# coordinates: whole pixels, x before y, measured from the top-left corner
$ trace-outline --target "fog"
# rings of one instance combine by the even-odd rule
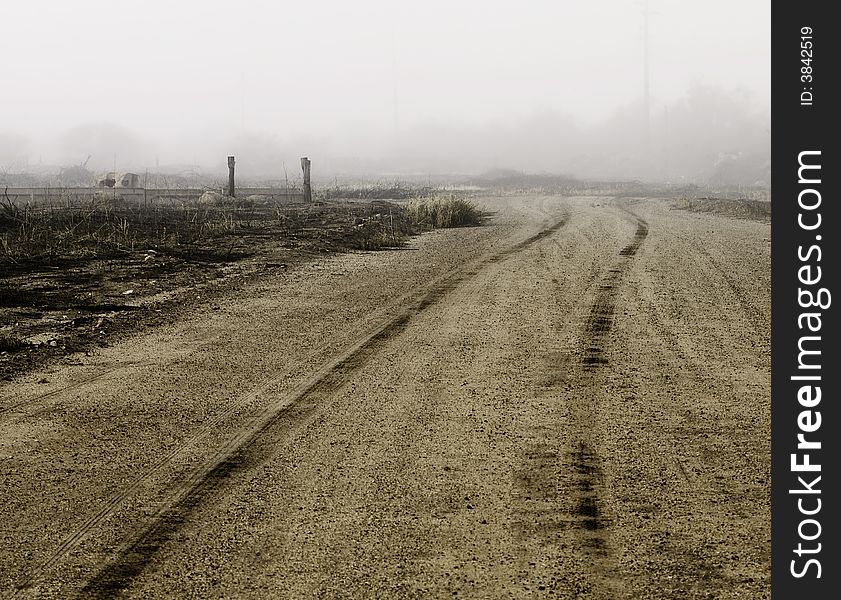
[[[504,169],[565,174],[579,177],[681,181],[768,182],[770,149],[770,3],[764,1],[610,0],[588,3],[559,0],[516,3],[497,0],[399,3],[375,0],[292,2],[148,1],[138,5],[89,0],[63,2],[8,0],[3,7],[4,33],[0,40],[4,89],[0,105],[0,173],[36,171],[81,164],[97,169],[223,172],[227,154],[235,154],[240,174],[278,179],[298,171],[300,155],[312,158],[316,177],[438,175]]]

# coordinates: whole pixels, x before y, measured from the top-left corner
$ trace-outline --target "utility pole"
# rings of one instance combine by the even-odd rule
[[[229,196],[235,197],[235,156],[228,156],[227,161],[229,172],[229,183],[228,188]]]
[[[393,111],[393,130],[395,138],[399,130],[398,81],[397,54],[397,48],[395,28],[394,24],[392,22],[392,40],[391,38],[392,63]]]
[[[311,161],[306,157],[301,157],[301,163],[303,174],[303,190],[306,202],[312,202],[311,181]]]
[[[651,148],[650,83],[649,44],[649,0],[644,0],[643,25],[644,47],[644,92],[643,103],[645,135],[645,143],[646,163],[650,163]]]
[[[669,117],[668,106],[664,106],[663,140],[662,144],[663,150],[664,163],[663,167],[664,171],[664,177],[670,181],[669,148]]]

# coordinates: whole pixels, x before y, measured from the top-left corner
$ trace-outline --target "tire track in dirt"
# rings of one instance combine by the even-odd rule
[[[110,497],[100,509],[62,542],[56,551],[30,573],[18,586],[19,590],[25,589],[37,582],[41,575],[52,567],[67,553],[76,546],[103,522],[113,514],[146,483],[158,475],[168,466],[187,454],[189,450],[219,428],[225,421],[269,389],[284,380],[297,367],[305,361],[300,361],[291,367],[243,395],[239,396],[231,406],[198,429],[194,434],[171,450],[136,477],[129,485]],[[123,367],[118,367],[44,395],[49,396],[81,387]],[[330,347],[327,342],[315,348],[314,353],[318,354]],[[49,406],[29,415],[34,417],[46,411]],[[44,396],[39,396],[26,401],[33,402]]]
[[[51,391],[36,395],[6,406],[0,407],[0,422],[14,420],[15,411],[20,408],[25,407],[40,400],[51,398],[63,392],[71,391],[98,380],[112,373],[132,367],[137,366],[142,363],[128,363],[109,368],[70,384]]]
[[[235,400],[229,408],[221,413],[134,478],[129,485],[107,499],[104,506],[61,542],[57,550],[30,572],[28,576],[17,586],[19,590],[26,589],[38,581],[40,577],[114,513],[145,484],[178,460],[197,444],[214,432],[228,419],[268,390],[286,380],[295,370],[307,361],[301,360]],[[498,262],[514,252],[527,246],[546,235],[545,229],[509,249],[480,260],[474,271],[461,273],[458,269],[453,269],[433,282],[432,291],[436,285],[445,285],[450,278],[475,274],[484,264]],[[41,399],[50,397],[82,387],[115,372],[141,363],[132,363],[108,369],[95,375],[44,394],[29,398],[5,409],[11,411],[18,407],[31,404]],[[328,351],[331,345],[329,340],[312,349],[311,356],[318,356]],[[381,329],[372,334],[368,333],[357,339],[350,349],[356,349],[362,341],[381,334]],[[407,295],[412,302],[425,292],[416,288]],[[566,215],[561,220],[548,228],[555,232],[566,223]],[[421,309],[429,304],[429,294],[418,302]],[[29,416],[41,414],[51,407],[47,406]],[[401,319],[402,315],[389,322],[396,323]],[[429,292],[429,284],[422,286]],[[544,210],[538,209],[543,214],[547,214]],[[323,373],[323,367],[317,373]],[[7,418],[14,418],[12,413]]]
[[[637,226],[633,240],[619,251],[621,258],[617,265],[609,270],[607,275],[600,282],[595,300],[592,306],[584,328],[584,347],[582,360],[585,371],[590,371],[603,365],[607,362],[604,356],[605,345],[613,322],[616,300],[621,281],[630,264],[629,260],[634,257],[648,234],[648,223],[623,207],[623,211],[635,219]]]
[[[730,329],[734,325],[709,313],[730,303],[733,317],[746,337],[752,337],[749,310],[731,300],[723,276],[729,259],[739,266],[738,255],[721,254],[718,262],[703,249],[704,243],[667,229],[644,268],[634,271],[639,284],[630,289],[626,306],[636,313],[636,345],[650,362],[643,377],[632,375],[626,402],[615,408],[619,419],[625,418],[627,432],[640,431],[633,436],[638,456],[654,460],[649,476],[630,478],[620,472],[613,482],[621,512],[637,516],[645,510],[647,516],[632,531],[626,530],[625,547],[654,548],[660,556],[675,556],[673,565],[651,567],[651,580],[666,584],[667,591],[658,592],[665,597],[700,597],[698,589],[709,590],[702,597],[718,596],[747,581],[734,579],[725,567],[731,541],[742,539],[742,526],[731,530],[725,516],[716,523],[714,515],[735,515],[746,520],[757,518],[743,499],[753,492],[755,481],[730,470],[750,457],[762,456],[751,447],[750,421],[725,417],[733,414],[726,406],[732,403],[717,385],[725,377],[717,360],[728,341],[704,337],[711,322]],[[626,573],[637,596],[642,580],[639,563],[626,563]],[[659,497],[650,492],[660,477],[671,481],[669,493]],[[663,267],[661,248],[667,241],[672,250]],[[671,522],[669,537],[663,541],[660,523]],[[739,282],[738,271],[730,270],[730,277]],[[656,417],[657,427],[648,428],[652,416]]]
[[[614,595],[608,573],[609,567],[608,530],[612,521],[604,511],[601,498],[604,485],[604,474],[593,429],[593,420],[597,407],[592,400],[583,402],[572,413],[574,437],[571,441],[567,459],[567,466],[574,475],[576,500],[572,515],[573,521],[583,545],[597,558],[596,567],[601,563],[602,570],[595,575],[605,578],[604,586]],[[582,342],[580,387],[587,392],[599,387],[594,381],[598,370],[608,363],[605,354],[609,341],[618,296],[623,278],[629,269],[632,260],[647,237],[649,230],[647,222],[625,207],[620,205],[620,210],[635,221],[636,229],[632,240],[619,251],[619,262],[609,269],[598,285],[594,301],[584,325]]]
[[[109,498],[99,511],[92,516],[62,542],[58,549],[28,575],[18,586],[18,590],[24,590],[35,584],[41,576],[115,512],[146,483],[187,453],[193,447],[219,428],[225,421],[262,394],[283,381],[298,367],[302,366],[305,361],[301,360],[245,394],[238,397],[230,407],[218,415],[144,471],[127,486]],[[123,367],[118,367],[41,396],[30,399],[24,402],[33,402],[42,397],[56,394],[83,386]],[[372,333],[357,339],[357,343],[352,346],[352,350],[358,349],[361,340],[370,340],[382,334],[382,327]],[[329,341],[314,348],[312,355],[318,355],[329,349],[330,345]],[[338,370],[342,368],[341,361],[328,363],[329,368]],[[323,375],[324,367],[316,372]],[[300,392],[300,385],[292,393]],[[388,322],[394,324],[399,318]]]
[[[175,534],[193,511],[208,500],[231,478],[260,462],[254,451],[256,441],[271,428],[301,421],[315,410],[317,395],[336,388],[360,367],[366,363],[381,345],[405,329],[416,315],[438,302],[465,280],[474,276],[486,265],[500,262],[557,231],[567,223],[568,213],[559,220],[511,247],[474,262],[472,266],[454,269],[439,278],[406,309],[357,342],[342,354],[325,364],[312,376],[274,402],[252,419],[185,481],[174,489],[146,526],[121,547],[116,561],[104,567],[82,590],[82,596],[110,597],[127,586],[149,563],[162,545]],[[141,485],[170,463],[201,436],[214,428],[210,425],[185,444],[181,445],[108,501],[104,507],[63,542],[55,552],[18,585],[17,592],[30,588],[65,555],[118,509]],[[275,383],[274,379],[252,392],[249,396],[262,392]],[[217,426],[228,413],[217,419]]]
[[[598,432],[594,427],[598,410],[598,370],[608,362],[605,357],[618,296],[623,277],[648,234],[648,223],[619,204],[616,208],[636,226],[630,242],[618,250],[618,261],[614,263],[594,260],[588,277],[581,284],[594,298],[589,308],[583,307],[583,315],[568,324],[579,329],[577,353],[573,350],[566,358],[563,353],[548,360],[553,373],[561,373],[548,384],[557,385],[576,397],[568,405],[567,417],[558,423],[545,423],[532,434],[522,461],[514,475],[517,504],[512,530],[527,548],[552,548],[549,553],[559,553],[559,564],[548,577],[550,590],[578,594],[582,597],[605,598],[624,597],[622,582],[616,579],[617,559],[611,551],[609,532],[614,520],[604,507],[605,475],[599,453]],[[604,244],[603,239],[587,240],[592,244]],[[562,257],[567,258],[565,249],[559,246]]]

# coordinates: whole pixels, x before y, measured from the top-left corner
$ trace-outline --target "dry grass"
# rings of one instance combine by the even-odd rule
[[[189,253],[190,248],[232,231],[238,224],[254,219],[253,209],[236,206],[223,207],[205,206],[194,203],[160,203],[150,206],[104,196],[95,196],[84,198],[67,198],[40,202],[15,203],[7,199],[0,204],[0,256],[13,263],[23,259],[48,259],[58,257],[99,257],[114,256],[144,248],[175,250]]]
[[[386,202],[342,202],[280,205],[270,201],[220,199],[216,201],[162,201],[148,204],[111,197],[64,198],[50,201],[16,203],[0,195],[0,264],[34,260],[50,262],[58,258],[116,258],[134,252],[151,249],[173,256],[225,261],[231,259],[235,247],[247,254],[255,242],[297,246],[306,240],[317,245],[324,240],[331,249],[371,249],[398,245],[414,232],[403,209]]]
[[[475,226],[481,224],[485,216],[475,203],[456,196],[451,196],[417,199],[410,201],[407,207],[410,222],[423,229],[445,228]]]
[[[685,210],[693,212],[702,212],[713,213],[726,216],[766,222],[770,222],[771,218],[772,206],[771,202],[751,199],[727,199],[711,197],[695,198],[682,197],[672,201],[672,207],[676,209]]]
[[[431,197],[434,193],[433,188],[426,186],[415,186],[398,182],[377,182],[367,185],[344,185],[322,186],[315,192],[316,198],[320,200],[342,199],[396,200]]]

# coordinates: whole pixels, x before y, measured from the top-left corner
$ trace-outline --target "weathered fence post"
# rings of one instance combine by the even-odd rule
[[[229,183],[228,188],[229,196],[235,197],[235,156],[228,156],[227,160],[229,171]]]
[[[306,202],[312,202],[311,183],[310,175],[311,171],[311,161],[306,157],[301,157],[301,164],[303,172],[303,190],[305,197]]]

